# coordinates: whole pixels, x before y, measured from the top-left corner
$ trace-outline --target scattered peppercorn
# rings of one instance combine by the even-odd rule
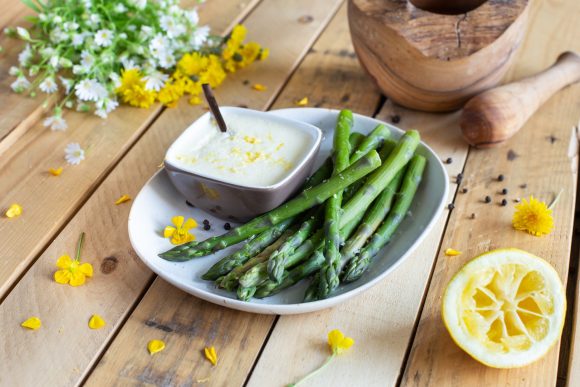
[[[557,139],[554,135],[550,135],[548,138],[551,144],[554,144],[555,143]]]
[[[230,223],[225,223],[224,225],[224,229],[226,230],[230,230],[231,228],[231,227]]]
[[[486,204],[487,203],[490,203],[492,200],[490,196],[486,196],[484,200]]]
[[[192,203],[186,200],[186,205],[188,205],[190,207],[195,207]]]
[[[211,229],[211,227],[209,223],[204,223],[203,229],[207,231]]]
[[[472,213],[471,215],[471,219],[475,219],[476,217],[475,213]]]
[[[454,160],[450,157],[446,159],[445,162],[447,164],[451,164],[453,161]]]
[[[392,115],[391,117],[391,121],[396,124],[397,123],[399,123],[401,119],[399,115]]]
[[[452,203],[451,202],[448,206],[449,211],[450,210],[453,210],[455,207],[456,206]]]
[[[463,192],[464,194],[468,192],[468,188],[463,188],[462,190],[462,194]]]
[[[503,174],[500,174],[497,178],[497,180],[501,182],[502,180],[503,182],[505,178]]]
[[[508,189],[507,188],[503,188],[501,192],[501,194],[506,195],[508,193]]]
[[[501,202],[501,206],[506,206],[508,203],[506,199],[503,199]]]
[[[522,185],[521,183],[520,188],[524,189],[527,188],[527,184],[525,183],[523,184]]]
[[[518,198],[514,199],[515,204],[516,203],[519,203],[521,201],[520,198]]]

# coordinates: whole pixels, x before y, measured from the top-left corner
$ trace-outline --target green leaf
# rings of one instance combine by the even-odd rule
[[[28,16],[24,17],[25,20],[34,24],[36,24],[39,20],[39,18],[35,16]]]
[[[32,0],[21,0],[24,4],[30,8],[38,13],[39,13],[43,12],[41,10],[36,3]]]

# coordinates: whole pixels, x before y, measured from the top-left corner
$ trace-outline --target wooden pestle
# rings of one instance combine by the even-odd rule
[[[513,136],[545,101],[562,88],[580,80],[580,56],[572,52],[564,52],[551,67],[542,72],[524,79],[488,90],[472,98],[465,105],[460,120],[460,125],[463,136],[468,143],[479,148],[493,147]]]

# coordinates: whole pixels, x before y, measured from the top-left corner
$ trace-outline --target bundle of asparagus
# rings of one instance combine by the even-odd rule
[[[409,130],[397,143],[389,140],[390,132],[385,126],[379,125],[367,136],[351,131],[354,117],[350,111],[342,110],[338,117],[334,138],[332,155],[306,182],[301,193],[281,206],[221,235],[199,242],[189,242],[159,255],[165,260],[181,262],[200,257],[245,241],[240,249],[215,263],[201,278],[217,282],[217,286],[236,292],[239,299],[247,301],[253,297],[261,298],[273,295],[308,277],[314,277],[305,295],[306,302],[328,297],[340,284],[354,281],[362,276],[380,250],[389,242],[408,211],[421,180],[426,163],[425,157],[414,154],[420,140],[418,132]]]

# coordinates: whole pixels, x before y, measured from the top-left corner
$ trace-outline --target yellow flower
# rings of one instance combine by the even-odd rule
[[[243,58],[242,64],[242,68],[252,63],[257,59],[260,54],[261,48],[259,44],[254,42],[250,42],[246,44],[242,47],[241,54]]]
[[[218,359],[216,351],[213,345],[210,347],[205,347],[204,352],[205,353],[205,357],[211,362],[213,366],[216,366],[217,364]]]
[[[127,90],[128,90],[135,86],[143,86],[144,84],[142,77],[138,69],[134,68],[129,70],[123,70],[121,74],[121,83],[119,87],[115,91],[120,94]]]
[[[149,340],[147,347],[150,354],[151,355],[153,355],[165,349],[165,343],[161,340],[151,340],[150,342]]]
[[[82,263],[78,260],[73,260],[67,255],[63,255],[57,260],[56,265],[60,270],[57,270],[54,274],[54,280],[60,284],[69,284],[72,286],[79,286],[84,284],[86,280],[86,277],[92,277],[93,273],[93,268],[91,264],[87,263]]]
[[[198,75],[202,71],[206,69],[209,63],[209,59],[205,56],[204,56],[199,53],[195,52],[191,54],[187,53],[177,62],[177,68],[186,75],[189,76]]]
[[[227,76],[225,72],[221,62],[217,56],[211,54],[210,58],[210,62],[208,68],[202,73],[200,75],[199,79],[201,84],[205,83],[209,83],[212,88],[215,88],[221,84]]]
[[[54,281],[60,284],[69,284],[76,287],[84,284],[86,280],[86,277],[92,277],[93,273],[93,268],[91,264],[87,263],[80,263],[80,255],[84,241],[85,233],[81,233],[77,247],[76,258],[73,260],[67,255],[60,256],[55,265],[61,270],[57,270],[54,274]]]
[[[328,343],[330,347],[332,354],[340,354],[344,351],[349,348],[354,344],[354,340],[349,337],[345,337],[343,333],[340,330],[336,329],[328,333]]]
[[[19,216],[22,214],[23,210],[22,206],[21,206],[18,204],[15,203],[11,205],[5,213],[5,216],[9,218],[14,218]]]
[[[252,86],[253,89],[257,91],[265,91],[267,89],[266,86],[258,83]]]
[[[158,100],[166,106],[171,107],[175,107],[183,93],[180,88],[178,84],[174,83],[170,83],[168,82],[159,92],[157,96]]]
[[[269,49],[267,48],[262,48],[261,52],[260,53],[259,60],[263,60],[262,61],[268,58],[269,54]]]
[[[456,250],[451,248],[449,248],[445,250],[445,255],[450,256],[457,256],[461,254],[461,251]]]
[[[296,100],[296,105],[299,106],[307,106],[309,102],[309,101],[308,97],[305,97],[301,99],[297,101]]]
[[[118,205],[131,200],[131,198],[130,196],[125,194],[118,198],[115,202],[116,205]]]
[[[526,231],[531,234],[536,236],[540,236],[548,234],[552,231],[554,224],[552,212],[545,203],[538,200],[531,196],[529,200],[523,199],[522,202],[515,206],[516,211],[513,216],[512,222],[513,226],[516,230]]]
[[[28,329],[35,330],[39,329],[41,326],[41,320],[37,317],[31,317],[21,323],[21,326]]]
[[[102,317],[96,314],[94,315],[92,315],[89,321],[88,325],[90,329],[96,330],[101,328],[105,326],[106,324]]]
[[[228,41],[239,44],[245,39],[247,31],[246,27],[242,25],[236,25],[233,29],[229,39]]]
[[[64,168],[60,167],[56,169],[54,168],[49,168],[49,173],[54,176],[58,176],[62,173],[63,169]]]
[[[171,243],[175,245],[179,245],[185,243],[195,240],[195,236],[189,233],[190,229],[197,227],[197,223],[194,219],[188,218],[186,222],[183,216],[176,216],[172,218],[172,222],[176,227],[170,226],[165,227],[164,232],[164,238],[171,238]]]
[[[130,104],[132,106],[143,108],[149,108],[154,103],[156,96],[156,92],[145,89],[145,83],[142,78],[141,74],[138,69],[132,69],[128,70],[123,70],[121,77],[121,85],[115,90],[117,94],[121,95],[123,102]]]

